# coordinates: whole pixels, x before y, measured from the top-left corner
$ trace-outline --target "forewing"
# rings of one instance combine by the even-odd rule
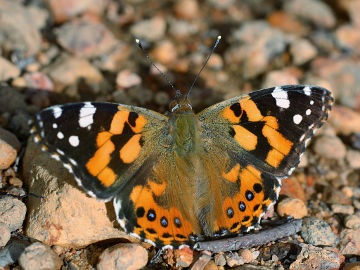
[[[277,177],[287,177],[298,164],[307,143],[317,129],[326,121],[332,105],[333,99],[329,91],[320,87],[301,85],[290,85],[265,89],[253,92],[248,95],[233,98],[210,107],[198,114],[205,138],[221,138],[224,150],[235,155],[240,155],[241,158],[262,171],[272,174]]]
[[[129,182],[134,174],[153,151],[154,144],[166,126],[167,118],[160,114],[137,107],[108,103],[98,103],[86,102],[61,105],[48,108],[38,113],[32,131],[35,141],[42,145],[42,149],[49,152],[52,157],[62,162],[65,167],[74,175],[78,184],[84,188],[87,193],[99,199],[108,200]]]

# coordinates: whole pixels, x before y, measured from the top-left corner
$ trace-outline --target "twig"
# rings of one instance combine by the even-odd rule
[[[194,245],[194,249],[201,250],[208,250],[212,252],[222,252],[234,250],[238,250],[243,248],[247,248],[260,245],[263,245],[269,242],[273,241],[295,234],[301,230],[302,222],[301,218],[296,220],[292,220],[287,223],[268,230],[260,231],[259,233],[231,238],[217,240],[204,242],[199,242]]]

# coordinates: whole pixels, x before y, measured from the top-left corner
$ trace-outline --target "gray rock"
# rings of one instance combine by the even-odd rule
[[[301,235],[305,242],[312,245],[317,246],[335,246],[338,244],[339,240],[335,233],[331,229],[329,225],[324,221],[315,217],[307,217],[303,219]]]
[[[39,242],[36,242],[25,248],[25,249],[19,258],[19,263],[21,267],[25,270],[42,270],[55,269],[53,270],[59,269],[62,265],[62,261],[59,257],[50,247]]]
[[[19,257],[25,248],[31,243],[25,240],[15,239],[11,239],[7,244],[5,247],[0,250],[0,267],[3,267],[9,264],[13,264],[13,263],[17,262]]]
[[[25,218],[26,211],[26,207],[24,203],[16,198],[10,197],[7,196],[0,199],[0,222],[4,223],[8,227],[10,231],[14,231],[21,227],[23,222]]]
[[[0,247],[4,247],[8,242],[10,239],[10,231],[7,225],[3,223],[0,222]]]

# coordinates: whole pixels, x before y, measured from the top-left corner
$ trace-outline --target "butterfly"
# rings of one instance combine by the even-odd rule
[[[306,85],[288,85],[263,89],[218,103],[195,115],[188,96],[178,92],[170,105],[170,113],[166,116],[141,107],[109,103],[85,102],[53,106],[38,113],[32,131],[34,140],[55,159],[61,162],[73,175],[78,184],[90,195],[100,200],[108,201],[112,199],[118,222],[126,232],[159,248],[178,247],[185,244],[190,245],[198,241],[246,232],[257,225],[268,208],[276,202],[281,188],[281,179],[288,177],[297,166],[308,142],[315,132],[327,119],[334,100],[329,91],[321,87]]]

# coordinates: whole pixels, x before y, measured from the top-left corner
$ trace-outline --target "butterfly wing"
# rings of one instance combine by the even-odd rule
[[[48,108],[38,113],[32,131],[34,135],[34,140],[42,145],[43,149],[49,152],[53,158],[60,160],[69,171],[73,173],[78,184],[84,188],[89,194],[99,199],[106,200],[110,199],[131,180],[132,175],[137,171],[152,152],[154,147],[153,140],[162,134],[167,122],[167,118],[160,114],[137,107],[107,103],[96,103],[87,102],[62,105]]]
[[[216,200],[222,202],[221,208],[214,208],[216,222],[212,225],[215,232],[224,229],[231,232],[244,232],[257,223],[270,204],[276,202],[281,184],[280,180],[289,175],[298,164],[306,145],[316,130],[326,121],[333,102],[330,92],[320,87],[300,85],[293,85],[264,89],[242,96],[233,98],[210,107],[199,113],[198,117],[201,123],[203,144],[209,160],[212,164],[207,170],[211,172],[208,178],[214,187],[210,193],[217,196]]]

